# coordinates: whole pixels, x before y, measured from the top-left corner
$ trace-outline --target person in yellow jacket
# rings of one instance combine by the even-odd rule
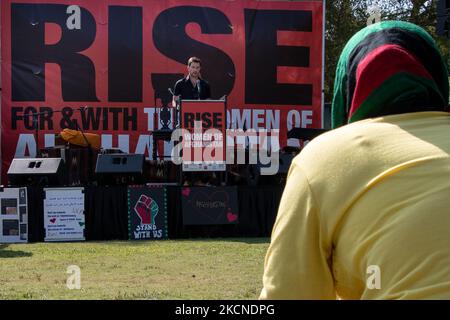
[[[384,21],[365,28],[353,36],[344,48],[338,64],[332,110],[332,124],[335,129],[312,140],[292,162],[265,261],[261,299],[450,299],[450,115],[447,111],[448,101],[448,76],[446,66],[433,39],[420,27],[406,22]]]

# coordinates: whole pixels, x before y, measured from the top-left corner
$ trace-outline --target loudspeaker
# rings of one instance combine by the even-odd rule
[[[249,176],[248,185],[269,185],[284,184],[292,161],[295,156],[289,153],[280,153],[278,159],[278,166],[277,173],[272,175],[262,175],[261,170],[263,168],[267,168],[271,167],[271,163],[263,165],[259,161],[253,165],[249,165]]]
[[[121,184],[140,183],[144,181],[143,176],[145,158],[143,154],[98,154],[95,171],[98,182],[106,184]]]
[[[279,168],[278,173],[281,174],[287,174],[288,172],[293,159],[295,157],[293,154],[287,153],[281,153],[279,157]]]
[[[439,36],[444,36],[448,38],[450,33],[449,17],[450,5],[450,0],[439,0],[437,6],[437,20],[436,31]]]
[[[29,185],[48,186],[61,186],[65,184],[64,173],[64,161],[60,158],[23,158],[19,159],[15,158],[12,162],[7,173],[9,185],[14,186],[25,186]]]

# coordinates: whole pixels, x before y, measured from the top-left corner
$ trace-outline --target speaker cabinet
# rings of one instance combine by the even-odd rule
[[[60,158],[23,158],[19,159],[15,158],[12,162],[7,173],[9,185],[14,186],[28,186],[32,185],[45,186],[61,186],[65,185],[64,161]]]
[[[144,165],[145,157],[141,154],[99,154],[97,160],[95,172],[99,183],[102,184],[120,184],[143,183],[144,179]]]
[[[437,4],[437,16],[436,33],[440,36],[444,36],[448,38],[449,38],[450,30],[449,16],[450,6],[450,0],[439,0]]]

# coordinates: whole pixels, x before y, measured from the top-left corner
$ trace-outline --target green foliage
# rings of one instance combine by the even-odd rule
[[[326,3],[326,25],[325,40],[326,44],[325,55],[325,82],[324,86],[326,102],[331,102],[334,82],[335,71],[338,59],[343,48],[352,35],[367,25],[367,21],[369,17],[368,9],[373,6],[377,6],[380,10],[381,16],[381,20],[401,20],[414,23],[422,27],[429,32],[438,44],[446,61],[449,61],[449,41],[445,38],[436,36],[437,0],[338,0],[334,1],[328,0]]]

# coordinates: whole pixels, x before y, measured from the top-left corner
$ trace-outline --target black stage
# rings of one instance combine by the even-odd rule
[[[284,186],[238,186],[239,223],[231,225],[191,226],[193,225],[184,226],[182,221],[181,202],[181,187],[175,186],[167,186],[168,238],[172,239],[230,237],[269,237],[274,223]],[[128,221],[127,186],[86,186],[85,191],[85,235],[87,241],[111,240],[128,240]],[[44,192],[42,187],[27,187],[29,211],[28,236],[29,242],[40,242],[44,241],[45,234],[43,216],[43,206]]]

